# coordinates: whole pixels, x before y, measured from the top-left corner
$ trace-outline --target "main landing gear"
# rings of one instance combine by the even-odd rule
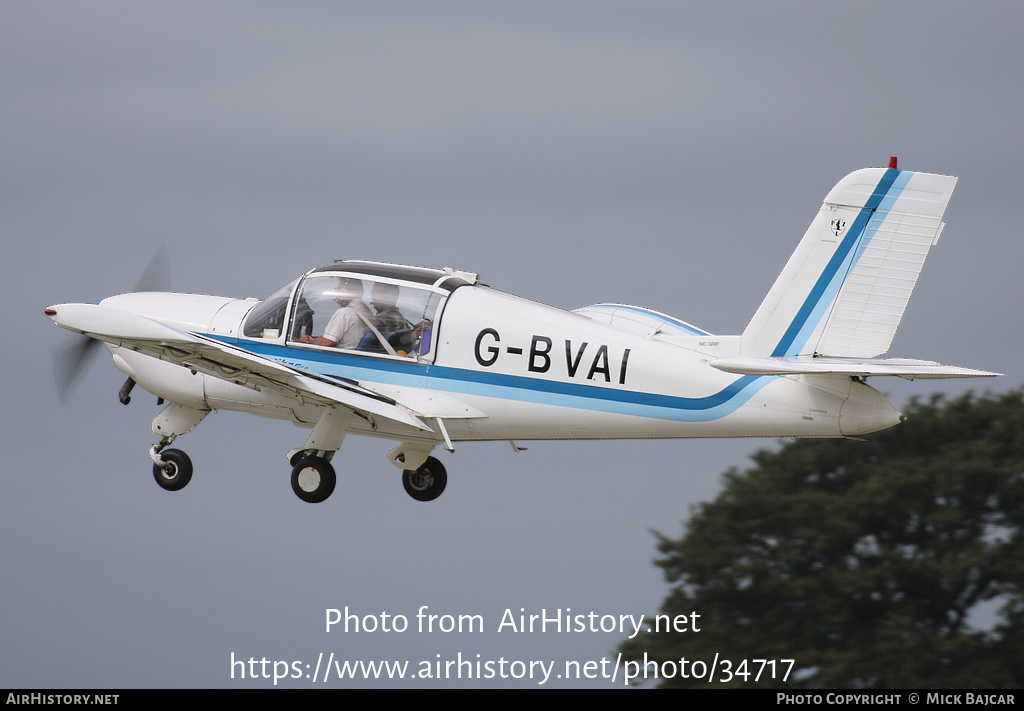
[[[291,478],[291,483],[294,493],[302,500],[309,503],[318,503],[327,499],[333,492],[336,485],[336,474],[334,468],[327,459],[314,455],[306,455],[300,453],[292,458],[294,463]]]
[[[290,460],[293,464],[291,483],[293,491],[300,499],[308,503],[319,503],[325,501],[333,492],[336,486],[337,479],[335,470],[327,458],[316,453],[301,450],[293,453]],[[414,499],[421,501],[431,501],[439,497],[443,492],[447,483],[446,469],[440,461],[433,457],[427,457],[423,464],[416,470],[402,470],[402,482],[406,492]]]
[[[439,497],[443,492],[447,483],[446,469],[440,461],[433,457],[429,457],[416,471],[402,470],[402,481],[406,492],[414,499],[418,501],[431,501]]]

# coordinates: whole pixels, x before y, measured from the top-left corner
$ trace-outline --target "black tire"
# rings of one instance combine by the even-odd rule
[[[429,457],[417,471],[404,470],[402,476],[403,485],[407,493],[414,499],[418,501],[431,501],[439,497],[446,488],[447,480],[446,469],[440,461],[433,457]]]
[[[193,465],[187,454],[177,449],[165,449],[159,453],[161,458],[168,467],[164,468],[154,462],[153,467],[153,474],[156,481],[163,489],[170,491],[177,491],[185,487],[191,479],[193,471]]]
[[[300,460],[293,468],[291,482],[293,490],[298,497],[307,503],[318,503],[327,499],[334,491],[336,484],[336,472],[329,462],[322,458],[314,456],[309,456]]]

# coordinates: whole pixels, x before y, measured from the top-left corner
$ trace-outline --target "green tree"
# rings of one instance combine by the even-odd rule
[[[728,675],[720,661],[712,686],[767,686],[841,688],[1024,687],[1024,392],[1017,390],[1004,395],[964,396],[949,401],[940,396],[907,405],[907,422],[859,441],[835,439],[801,440],[752,455],[756,466],[742,473],[733,468],[724,474],[724,489],[715,501],[694,507],[681,539],[657,535],[660,566],[672,587],[660,610],[665,616],[700,613],[699,632],[647,633],[619,644],[625,658],[640,662],[704,661],[710,667],[716,653],[732,662],[731,672],[752,672],[720,684]],[[760,664],[738,667],[742,659],[795,659],[788,681],[780,682],[785,666],[776,665],[776,679],[753,680]],[[659,680],[662,686],[687,687],[708,685],[708,679],[681,678],[681,667],[668,665],[675,678]]]

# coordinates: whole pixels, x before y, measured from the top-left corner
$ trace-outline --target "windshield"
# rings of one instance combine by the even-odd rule
[[[287,312],[288,302],[298,280],[294,281],[282,288],[254,307],[247,316],[243,330],[244,336],[251,338],[261,338],[274,339],[279,338],[284,329]]]

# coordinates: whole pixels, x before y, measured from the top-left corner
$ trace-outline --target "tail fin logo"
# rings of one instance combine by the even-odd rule
[[[831,226],[831,231],[838,237],[844,232],[847,225],[846,221],[842,219],[838,218],[832,220],[830,224]]]

